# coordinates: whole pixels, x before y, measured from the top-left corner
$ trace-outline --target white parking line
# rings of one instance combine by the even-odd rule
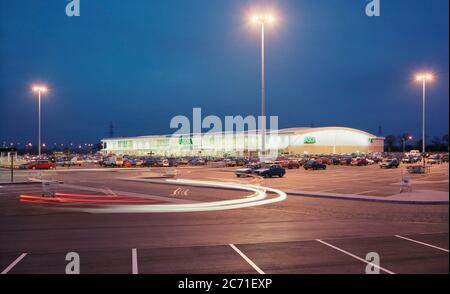
[[[6,274],[16,265],[27,255],[27,253],[23,253],[15,260],[6,268],[0,273],[2,274]]]
[[[338,190],[342,190],[347,188],[335,188],[333,189],[329,189],[320,191],[317,193],[327,193],[334,192]]]
[[[132,250],[132,274],[138,274],[138,269],[137,254],[137,250],[138,249],[134,248]]]
[[[426,246],[443,251],[449,253],[449,250],[447,249],[436,246],[426,243],[415,240],[398,235],[395,235],[395,237],[399,238],[412,242]]]
[[[335,246],[319,239],[315,240],[325,245],[341,252],[360,261],[370,265],[379,269],[389,274],[395,274],[395,273],[386,269],[382,267],[372,263],[349,252]]]
[[[231,248],[232,248],[248,263],[260,274],[265,274],[258,266],[243,253],[233,244],[229,244]]]

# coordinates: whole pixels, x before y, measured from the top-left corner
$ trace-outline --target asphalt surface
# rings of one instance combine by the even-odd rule
[[[6,186],[0,187],[0,272],[11,274],[30,273],[64,273],[67,262],[65,258],[68,252],[78,252],[81,263],[81,273],[183,273],[265,273],[269,274],[286,273],[345,273],[364,274],[367,266],[366,255],[371,252],[379,253],[381,273],[449,273],[448,205],[406,205],[298,197],[290,196],[286,201],[269,205],[226,211],[186,213],[125,214],[90,214],[79,212],[69,212],[44,205],[18,202],[19,194],[39,195],[43,190],[40,184]],[[60,193],[95,193],[99,195],[123,192],[164,198],[169,202],[186,201],[209,201],[235,199],[248,196],[248,192],[228,190],[125,181],[121,178],[139,176],[142,172],[132,171],[109,171],[105,172],[77,172],[44,174],[46,178],[60,180],[65,183],[52,187]],[[273,187],[284,184],[282,179],[235,179],[230,172],[193,168],[180,171],[182,177],[253,182]],[[300,170],[287,175],[292,180],[305,174]]]

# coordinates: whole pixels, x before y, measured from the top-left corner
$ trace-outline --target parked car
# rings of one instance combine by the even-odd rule
[[[354,166],[367,166],[369,164],[367,160],[364,158],[354,158],[353,160],[352,158],[351,165]]]
[[[366,160],[368,165],[374,165],[375,163],[375,161],[371,159],[367,158],[364,160]]]
[[[433,155],[429,157],[427,161],[428,163],[429,164],[433,164],[431,165],[438,164],[442,164],[442,159],[440,155]]]
[[[102,166],[107,167],[122,167],[124,162],[123,157],[117,156],[109,156],[104,159],[102,163]]]
[[[248,162],[249,161],[243,158],[236,158],[235,161],[236,162],[236,166],[245,166]]]
[[[340,165],[340,161],[339,158],[335,157],[334,157],[330,159],[330,165]]]
[[[352,158],[350,157],[344,157],[340,159],[340,165],[345,165],[347,166],[351,164],[352,160]]]
[[[190,160],[190,165],[195,166],[201,166],[206,165],[206,161],[202,158],[194,158]]]
[[[386,159],[379,163],[380,168],[389,168],[387,169],[394,168],[398,168],[400,164],[401,163],[397,160],[399,159],[393,158],[395,159]]]
[[[236,167],[237,165],[236,161],[231,159],[225,159],[225,162],[224,160],[226,167]]]
[[[254,171],[261,169],[262,166],[258,164],[254,165],[247,165],[235,171],[235,175],[238,177],[244,177],[249,176],[249,175],[254,173]]]
[[[73,165],[82,166],[83,162],[83,161],[81,157],[74,156],[76,157],[74,157],[69,161],[71,161],[71,165]]]
[[[304,166],[304,164],[308,162],[310,159],[305,157],[300,159],[299,158],[298,162],[300,166]]]
[[[56,168],[56,164],[47,160],[41,160],[34,162],[30,163],[27,167],[29,169],[37,170],[38,169],[54,169]]]
[[[185,158],[181,158],[176,160],[178,166],[179,165],[187,165],[189,164],[189,160]]]
[[[123,162],[122,167],[126,168],[130,168],[133,167],[133,164],[131,160],[125,159],[127,160],[123,160]]]
[[[321,169],[326,170],[327,166],[327,165],[318,162],[314,160],[311,160],[306,163],[305,162],[304,169],[307,170],[311,169],[313,170],[317,170]]]
[[[402,160],[402,163],[412,164],[421,161],[421,157],[416,157],[409,155],[405,156]]]
[[[299,165],[298,161],[289,160],[285,160],[281,162],[281,166],[284,168],[291,169],[299,169],[300,167],[300,163]]]
[[[286,171],[281,165],[277,164],[273,164],[271,165],[267,165],[261,168],[254,171],[255,174],[261,176],[265,178],[271,178],[275,176],[282,177],[286,174]]]
[[[141,166],[146,167],[152,167],[156,165],[156,159],[152,158],[144,158]]]
[[[331,163],[331,159],[330,159],[326,157],[321,157],[316,160],[319,164],[320,163],[327,165],[330,165]]]
[[[418,150],[411,150],[409,154],[410,156],[417,157],[422,155],[420,151]]]

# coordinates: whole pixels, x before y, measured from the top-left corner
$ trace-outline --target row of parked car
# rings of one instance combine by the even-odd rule
[[[70,155],[64,154],[66,155],[42,155],[41,157],[29,155],[25,155],[20,158],[20,160],[25,162],[18,167],[24,169],[54,169],[58,167],[66,167],[81,166],[88,163],[96,164],[102,161],[103,157],[99,154],[89,155],[84,155],[74,154]]]

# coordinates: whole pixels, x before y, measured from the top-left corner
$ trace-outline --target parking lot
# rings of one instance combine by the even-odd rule
[[[289,197],[285,201],[274,204],[228,211],[149,214],[95,214],[61,210],[46,206],[18,202],[20,194],[39,195],[42,191],[42,184],[5,186],[0,188],[0,212],[2,219],[0,226],[0,271],[7,274],[32,273],[65,273],[67,252],[76,252],[80,255],[81,273],[247,273],[251,274],[304,273],[366,273],[367,253],[374,252],[380,256],[380,273],[448,273],[448,205],[422,205],[392,204],[298,197]],[[233,168],[215,169],[202,167],[178,168],[178,177],[196,179],[248,183],[283,189],[298,189],[316,191],[335,191],[339,193],[359,193],[371,195],[388,195],[398,192],[398,183],[402,173],[401,169],[381,170],[375,166],[363,167],[331,167],[325,171],[289,170],[285,178],[262,179],[258,178],[239,179],[234,176]],[[155,168],[150,171],[137,170],[79,171],[52,171],[44,173],[44,178],[63,181],[57,187],[58,192],[80,194],[86,193],[146,196],[172,203],[179,201],[197,201],[204,202],[248,197],[248,193],[214,188],[206,188],[128,181],[134,177],[163,174],[165,169]],[[414,176],[415,187],[448,191],[448,165],[433,167],[431,174]]]
[[[370,252],[377,252],[381,256],[380,273],[387,274],[448,273],[448,234],[433,234],[321,240],[309,240],[293,242],[260,243],[254,244],[228,244],[209,246],[181,247],[168,247],[158,248],[150,247],[122,249],[105,249],[97,251],[88,251],[84,249],[70,248],[61,252],[24,252],[20,254],[2,254],[0,267],[4,273],[17,274],[47,273],[56,274],[64,274],[67,263],[66,254],[70,252],[77,252],[80,258],[80,272],[86,274],[104,273],[117,274],[158,274],[162,273],[175,274],[290,274],[312,274],[316,273],[327,274],[364,274],[368,265],[366,255]]]
[[[289,170],[284,178],[273,178],[269,179],[255,178],[239,179],[234,176],[234,172],[235,168],[219,169],[209,169],[207,173],[200,169],[183,171],[179,172],[182,177],[201,178],[215,180],[226,180],[247,183],[259,184],[276,188],[283,190],[298,191],[306,191],[327,193],[348,194],[374,196],[391,196],[399,193],[401,180],[404,176],[412,178],[413,190],[428,190],[449,192],[449,165],[445,164],[432,166],[429,174],[417,174],[411,175],[407,173],[404,165],[397,169],[380,169],[377,165],[356,167],[340,166],[328,166],[327,170],[314,171],[310,170],[307,171],[302,168]]]

